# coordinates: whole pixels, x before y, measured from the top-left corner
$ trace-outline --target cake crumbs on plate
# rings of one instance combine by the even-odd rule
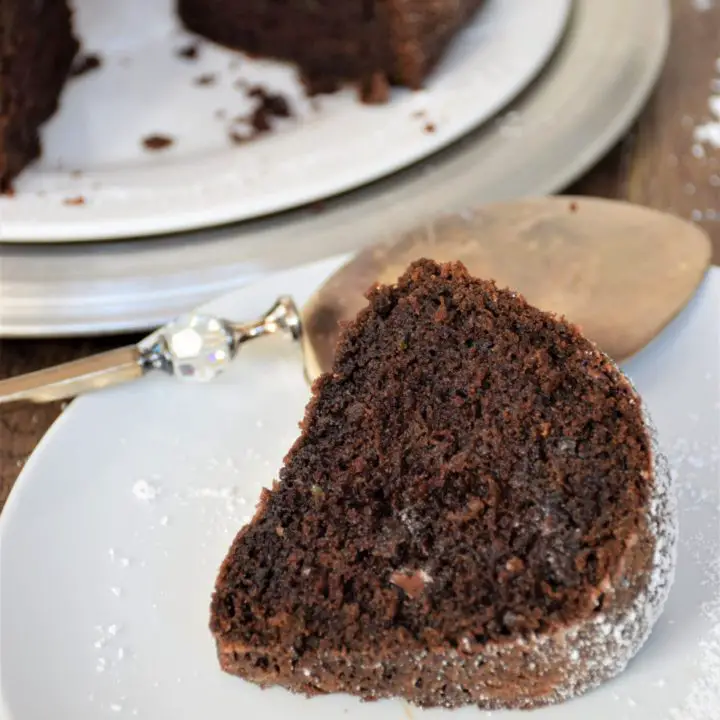
[[[174,143],[174,139],[170,136],[159,134],[152,134],[142,139],[143,146],[148,150],[155,151],[163,150],[169,148]]]
[[[233,123],[228,133],[229,139],[235,144],[242,144],[254,139],[258,136],[272,130],[272,120],[276,118],[291,118],[293,113],[289,103],[285,97],[280,94],[271,92],[260,85],[250,86],[246,85],[242,87],[246,92],[248,98],[255,101],[255,105],[248,116],[238,116],[233,119]]]
[[[78,196],[70,197],[63,199],[63,204],[67,206],[82,206],[86,204],[86,200],[84,196],[80,195]]]
[[[213,73],[204,73],[194,79],[194,84],[198,86],[210,86],[215,84],[217,80],[217,76]]]
[[[196,60],[199,55],[199,43],[193,42],[182,47],[177,50],[176,53],[178,57],[188,60]]]
[[[102,65],[102,57],[97,53],[87,53],[78,57],[71,68],[70,73],[70,77],[78,77],[86,74],[94,70],[99,69]]]

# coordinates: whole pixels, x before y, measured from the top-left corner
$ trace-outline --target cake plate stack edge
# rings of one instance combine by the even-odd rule
[[[567,33],[547,67],[530,88],[494,120],[428,160],[371,185],[326,202],[322,207],[306,208],[263,219],[215,229],[135,241],[42,245],[0,245],[0,337],[98,334],[147,328],[270,272],[351,251],[439,216],[479,204],[559,191],[590,167],[625,132],[644,104],[660,72],[667,50],[671,20],[669,0],[575,0]]]

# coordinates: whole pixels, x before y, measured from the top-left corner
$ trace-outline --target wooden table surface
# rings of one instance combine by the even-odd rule
[[[708,102],[720,74],[720,0],[673,0],[674,24],[669,57],[656,91],[631,131],[594,169],[569,189],[571,193],[621,199],[667,211],[699,223],[710,233],[714,245],[714,263],[720,265],[720,148],[696,146],[693,128],[711,120]],[[0,414],[0,509],[3,504],[21,468],[41,437],[61,412],[59,404],[18,410]],[[0,378],[72,359],[128,342],[128,337],[102,339],[1,341],[0,346]]]

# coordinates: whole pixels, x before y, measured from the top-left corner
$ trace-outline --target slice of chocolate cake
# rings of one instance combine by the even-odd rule
[[[264,495],[253,521],[239,532],[219,573],[210,620],[222,669],[264,686],[278,684],[304,694],[347,692],[369,700],[396,695],[423,706],[536,707],[580,694],[620,672],[646,639],[668,594],[674,563],[675,511],[666,469],[660,465],[638,396],[622,373],[571,325],[533,308],[518,295],[469,276],[462,264],[414,263],[394,287],[377,287],[369,293],[369,305],[343,330],[332,372],[316,381],[299,438],[287,456],[277,485]]]
[[[343,81],[354,81],[359,85],[363,98],[370,102],[384,102],[388,97],[389,83],[396,83],[418,89],[449,42],[481,4],[482,0],[325,0],[178,0],[178,8],[181,19],[189,29],[227,46],[244,50],[252,54],[274,57],[294,62],[299,66],[311,91],[326,92],[335,90]]]
[[[78,47],[71,28],[71,13],[65,0],[0,0],[0,191],[8,190],[13,178],[40,153],[39,126],[56,111],[59,95]]]

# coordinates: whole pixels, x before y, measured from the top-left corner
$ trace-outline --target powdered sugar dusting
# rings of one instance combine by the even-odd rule
[[[711,85],[713,92],[708,100],[708,107],[710,114],[710,118],[708,122],[696,126],[693,133],[695,144],[693,148],[693,153],[695,154],[695,148],[699,148],[698,152],[703,153],[695,157],[703,157],[706,147],[714,149],[720,149],[720,91],[717,84],[714,81]],[[720,75],[720,58],[718,58],[716,65],[718,74]],[[707,3],[713,0],[703,0]],[[696,4],[700,0],[695,0]]]
[[[673,720],[717,720],[720,709],[720,557],[709,570],[712,577],[712,581],[715,585],[715,600],[703,606],[703,613],[711,624],[711,632],[700,642],[698,663],[700,672],[682,708],[672,708],[670,713]]]
[[[645,414],[646,425],[652,439],[655,483],[648,514],[648,529],[655,542],[652,571],[645,587],[639,591],[629,608],[611,611],[609,616],[602,614],[573,630],[573,646],[568,655],[572,661],[576,651],[581,658],[580,662],[563,663],[569,670],[562,687],[557,688],[557,700],[568,699],[586,691],[623,671],[629,661],[641,648],[662,611],[674,578],[678,536],[676,494],[667,459],[659,450],[655,430],[650,418]],[[551,644],[556,644],[559,639],[553,638]]]
[[[142,478],[133,484],[132,491],[134,496],[139,500],[147,502],[154,500],[158,495],[160,491],[156,486],[152,485]]]
[[[711,629],[699,643],[697,663],[698,673],[689,693],[682,706],[670,709],[670,715],[673,720],[717,720],[720,707],[720,556],[706,566],[706,583],[712,586],[712,599],[702,605],[701,611],[705,619],[709,621]]]

